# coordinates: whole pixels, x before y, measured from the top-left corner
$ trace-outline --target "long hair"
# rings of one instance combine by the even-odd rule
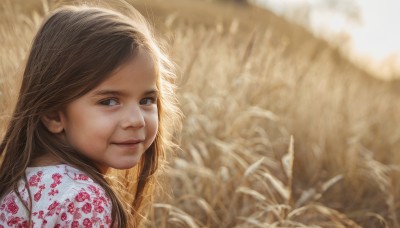
[[[119,227],[135,226],[139,224],[144,203],[151,200],[152,192],[154,185],[156,172],[165,160],[165,151],[173,144],[171,138],[173,125],[179,125],[179,111],[175,94],[173,66],[169,60],[160,48],[144,18],[138,12],[131,8],[132,15],[125,15],[103,8],[88,6],[65,6],[58,9],[48,16],[34,38],[24,71],[19,95],[15,109],[3,139],[0,145],[0,155],[3,159],[0,169],[0,198],[4,197],[9,191],[15,191],[18,196],[18,180],[27,181],[25,171],[32,160],[46,153],[50,153],[58,159],[87,173],[92,179],[103,187],[112,201],[112,214],[113,222],[117,222]],[[132,191],[130,194],[119,194],[98,170],[92,161],[84,156],[58,137],[48,131],[41,121],[42,116],[61,109],[71,102],[92,90],[109,76],[111,72],[130,58],[136,55],[139,48],[145,50],[151,57],[157,77],[157,85],[160,95],[157,101],[158,109],[158,130],[155,141],[143,155],[137,167],[128,171],[123,171],[130,177],[135,176],[135,180],[129,180],[124,183],[124,187]],[[31,218],[32,198],[26,207]]]

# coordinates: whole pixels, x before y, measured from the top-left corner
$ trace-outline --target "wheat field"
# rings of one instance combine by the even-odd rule
[[[174,0],[167,4],[157,1],[143,1],[133,3],[154,24],[162,41],[168,45],[169,54],[177,66],[180,106],[185,116],[182,131],[175,136],[181,149],[172,155],[164,177],[166,185],[154,204],[146,222],[146,227],[399,227],[400,205],[400,152],[400,114],[398,89],[400,82],[395,81],[385,82],[370,76],[341,57],[339,52],[310,36],[306,36],[295,27],[271,17],[268,24],[258,23],[256,16],[245,16],[260,11],[248,6],[233,6],[226,3],[215,3],[202,1]],[[3,131],[12,109],[18,90],[20,72],[31,41],[45,13],[51,6],[51,1],[12,1],[2,0],[0,8],[0,126]],[[189,11],[201,7],[212,15],[216,12],[217,17],[198,16],[205,12]],[[281,37],[275,28],[282,26],[288,36]],[[180,12],[178,6],[186,8]],[[174,3],[178,8],[172,10]],[[279,22],[279,26],[272,25]]]

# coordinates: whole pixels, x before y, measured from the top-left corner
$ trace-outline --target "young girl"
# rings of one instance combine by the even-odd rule
[[[164,151],[171,146],[171,130],[179,121],[173,82],[175,76],[172,72],[171,64],[158,47],[144,19],[136,10],[129,17],[107,9],[85,6],[64,6],[50,15],[39,30],[33,42],[23,75],[18,101],[4,138],[0,145],[0,153],[2,160],[0,171],[0,227],[130,227],[138,225],[141,217],[140,213],[144,203],[150,200],[156,172],[164,160]],[[105,179],[105,175],[110,168],[119,169],[129,169],[136,174],[135,180],[128,180],[123,187],[131,192],[121,194]],[[133,176],[127,173],[127,177]]]

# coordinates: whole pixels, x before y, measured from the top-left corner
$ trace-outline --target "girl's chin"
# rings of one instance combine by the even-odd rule
[[[96,165],[97,167],[101,172],[103,174],[107,173],[110,169],[120,170],[124,170],[133,168],[138,165],[139,161],[140,163],[141,156],[139,157],[135,156],[132,158],[123,158],[118,161],[116,161],[109,163],[105,164],[103,163],[101,164],[97,163]]]
[[[126,162],[123,164],[118,164],[107,167],[107,170],[111,168],[113,169],[120,170],[124,170],[134,168],[136,165],[137,167],[138,161],[132,161],[134,162],[126,163]]]

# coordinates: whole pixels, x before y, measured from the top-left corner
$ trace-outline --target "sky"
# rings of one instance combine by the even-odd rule
[[[256,3],[268,8],[277,14],[301,24],[308,28],[316,35],[329,41],[333,44],[343,48],[343,50],[350,59],[361,67],[384,79],[391,79],[394,73],[400,79],[400,0],[254,0]]]

